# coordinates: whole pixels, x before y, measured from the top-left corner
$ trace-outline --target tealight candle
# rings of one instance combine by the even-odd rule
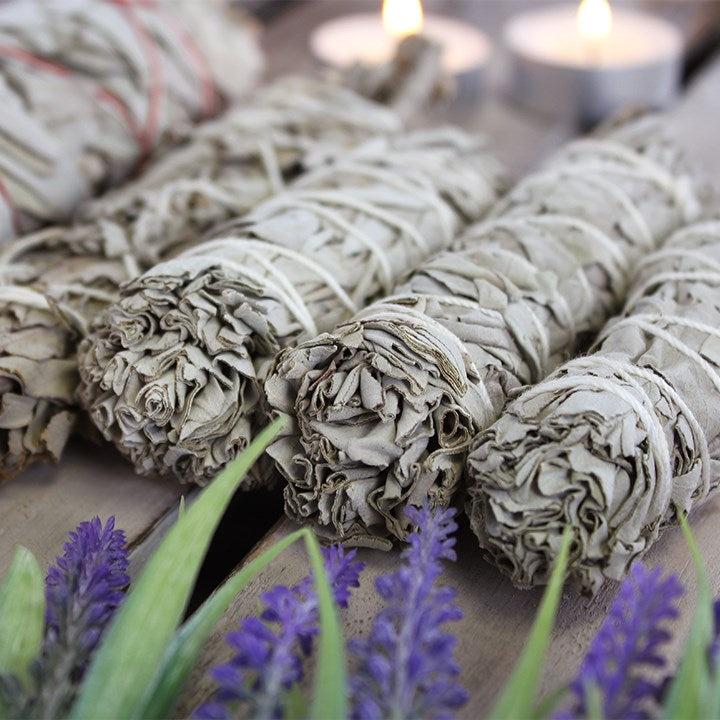
[[[314,54],[320,61],[337,68],[345,68],[356,62],[379,64],[390,59],[394,52],[398,39],[406,35],[419,32],[442,45],[442,66],[445,71],[453,75],[459,75],[485,67],[491,55],[491,44],[486,35],[472,26],[448,17],[433,15],[423,17],[419,1],[413,2],[406,0],[386,0],[382,14],[356,14],[344,16],[328,21],[315,29],[310,38],[310,46]]]
[[[641,105],[656,109],[669,105],[677,95],[680,79],[683,42],[679,31],[669,23],[657,17],[623,8],[611,10],[607,0],[583,0],[581,6],[562,5],[533,10],[513,18],[504,29],[504,40],[511,57],[511,92],[518,100],[532,109],[550,114],[570,116],[584,122],[595,122],[626,105]]]

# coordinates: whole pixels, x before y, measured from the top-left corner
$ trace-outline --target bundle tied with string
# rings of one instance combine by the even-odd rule
[[[0,7],[0,97],[2,101],[0,165],[0,240],[6,240],[44,224],[67,220],[80,201],[125,178],[154,147],[174,141],[185,134],[191,122],[214,115],[228,99],[240,97],[255,84],[262,63],[256,35],[238,11],[231,12],[225,3],[162,2],[79,0],[56,2],[16,0]]]
[[[131,253],[123,252],[122,243],[105,256],[94,255],[91,248],[83,255],[82,248],[51,229],[14,241],[0,255],[0,330],[0,481],[12,477],[29,463],[41,460],[58,460],[77,420],[75,395],[78,383],[76,348],[80,338],[87,332],[90,319],[116,298],[119,285],[141,272]]]
[[[407,505],[447,506],[458,488],[471,438],[495,420],[510,394],[522,385],[537,383],[570,354],[577,351],[622,304],[632,263],[670,232],[696,215],[699,202],[692,182],[660,119],[647,118],[609,130],[607,135],[571,143],[541,171],[526,178],[496,206],[490,219],[469,229],[450,250],[427,262],[388,298],[369,307],[333,330],[280,353],[264,387],[271,407],[292,419],[268,451],[286,480],[284,509],[291,518],[312,524],[326,538],[352,544],[386,547],[410,531],[404,511]]]
[[[569,575],[577,586],[591,593],[598,590],[605,578],[619,579],[658,537],[663,528],[675,520],[676,505],[686,512],[703,501],[718,485],[720,473],[720,220],[689,226],[673,235],[661,250],[642,258],[624,312],[604,327],[591,354],[563,364],[548,379],[514,399],[496,423],[475,439],[468,463],[470,490],[467,508],[474,531],[494,562],[520,586],[546,583],[560,547],[563,530],[569,524],[573,533]]]
[[[120,284],[137,277],[157,259],[201,240],[201,233],[219,221],[238,216],[277,191],[301,171],[372,136],[396,133],[402,125],[396,114],[336,84],[318,80],[285,77],[259,92],[253,100],[211,124],[198,128],[185,146],[171,151],[150,165],[140,180],[86,206],[83,221],[69,227],[55,225],[11,242],[0,253],[0,278],[7,288],[0,297],[0,316],[4,329],[0,344],[0,459],[7,478],[29,463],[41,459],[58,459],[77,417],[74,395],[78,382],[76,348],[91,319],[117,298]]]
[[[390,288],[404,272],[449,243],[464,224],[481,217],[495,199],[501,184],[497,166],[481,142],[453,128],[411,133],[401,138],[379,138],[304,175],[288,190],[256,208],[249,216],[223,229],[225,237],[208,241],[155,268],[122,289],[120,300],[104,312],[80,348],[81,399],[103,434],[134,462],[137,471],[174,474],[183,481],[206,482],[243,447],[265,417],[260,408],[262,382],[277,350],[334,325]]]
[[[201,239],[212,227],[242,215],[270,196],[283,190],[286,183],[313,165],[373,136],[398,133],[403,123],[397,114],[341,85],[319,79],[289,76],[281,78],[256,92],[250,100],[233,108],[220,118],[197,128],[183,147],[172,150],[149,166],[140,178],[107,195],[84,204],[78,212],[79,226],[71,231],[74,242],[86,245],[92,241],[101,251],[110,243],[121,240],[146,269]]]

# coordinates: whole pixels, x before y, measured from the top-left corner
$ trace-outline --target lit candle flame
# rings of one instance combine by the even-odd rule
[[[612,12],[608,0],[582,0],[577,13],[577,25],[580,35],[584,38],[597,41],[605,39],[610,34],[612,27]]]
[[[422,32],[423,22],[423,13],[420,0],[384,0],[382,14],[384,28],[389,34],[399,38]]]

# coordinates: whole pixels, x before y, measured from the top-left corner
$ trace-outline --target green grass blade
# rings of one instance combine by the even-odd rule
[[[570,528],[566,527],[563,535],[561,549],[537,614],[525,649],[501,695],[490,715],[495,720],[515,720],[519,718],[528,718],[533,716],[534,700],[543,663],[554,624],[568,561],[571,536]]]
[[[139,712],[139,716],[145,718],[165,718],[170,717],[182,689],[189,676],[206,640],[217,622],[233,600],[249,581],[275,558],[294,542],[308,533],[307,529],[300,529],[281,539],[227,580],[197,610],[174,636],[160,664],[160,668]]]
[[[0,673],[11,673],[17,675],[21,681],[28,684],[30,663],[38,656],[42,644],[44,631],[45,593],[43,574],[37,560],[29,550],[22,546],[16,546],[14,557],[0,589]]]
[[[683,512],[677,507],[677,514],[695,565],[698,585],[697,608],[680,664],[674,679],[668,690],[663,709],[663,717],[677,719],[709,717],[710,687],[709,647],[712,640],[714,623],[710,590],[701,555]]]
[[[592,683],[589,687],[586,688],[585,697],[587,707],[587,711],[586,715],[588,720],[604,720],[605,714],[604,712],[602,692],[596,683]]]
[[[567,692],[569,688],[566,684],[553,690],[536,705],[532,715],[533,720],[544,720],[549,717],[557,705]]]
[[[286,720],[304,720],[309,717],[309,709],[301,688],[298,683],[295,683],[288,692],[285,699],[284,706],[285,716]]]
[[[347,665],[344,639],[334,598],[325,570],[325,565],[318,541],[311,532],[304,536],[313,571],[318,603],[320,629],[310,717],[314,720],[342,720],[348,716],[348,698]]]
[[[182,615],[210,541],[226,507],[246,472],[273,439],[284,423],[280,417],[267,428],[203,490],[197,499],[172,528],[149,560],[109,628],[105,639],[92,662],[70,715],[74,718],[137,718],[149,684],[152,680]]]

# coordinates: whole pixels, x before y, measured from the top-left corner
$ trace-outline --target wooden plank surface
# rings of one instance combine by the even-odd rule
[[[15,543],[25,545],[36,555],[43,569],[59,553],[68,532],[80,522],[98,515],[104,522],[111,514],[116,516],[117,526],[124,529],[131,547],[138,545],[170,508],[177,505],[182,489],[175,480],[138,477],[130,466],[112,447],[96,445],[79,439],[71,442],[60,465],[40,464],[31,467],[19,477],[0,486],[0,573],[4,574],[12,558]]]

